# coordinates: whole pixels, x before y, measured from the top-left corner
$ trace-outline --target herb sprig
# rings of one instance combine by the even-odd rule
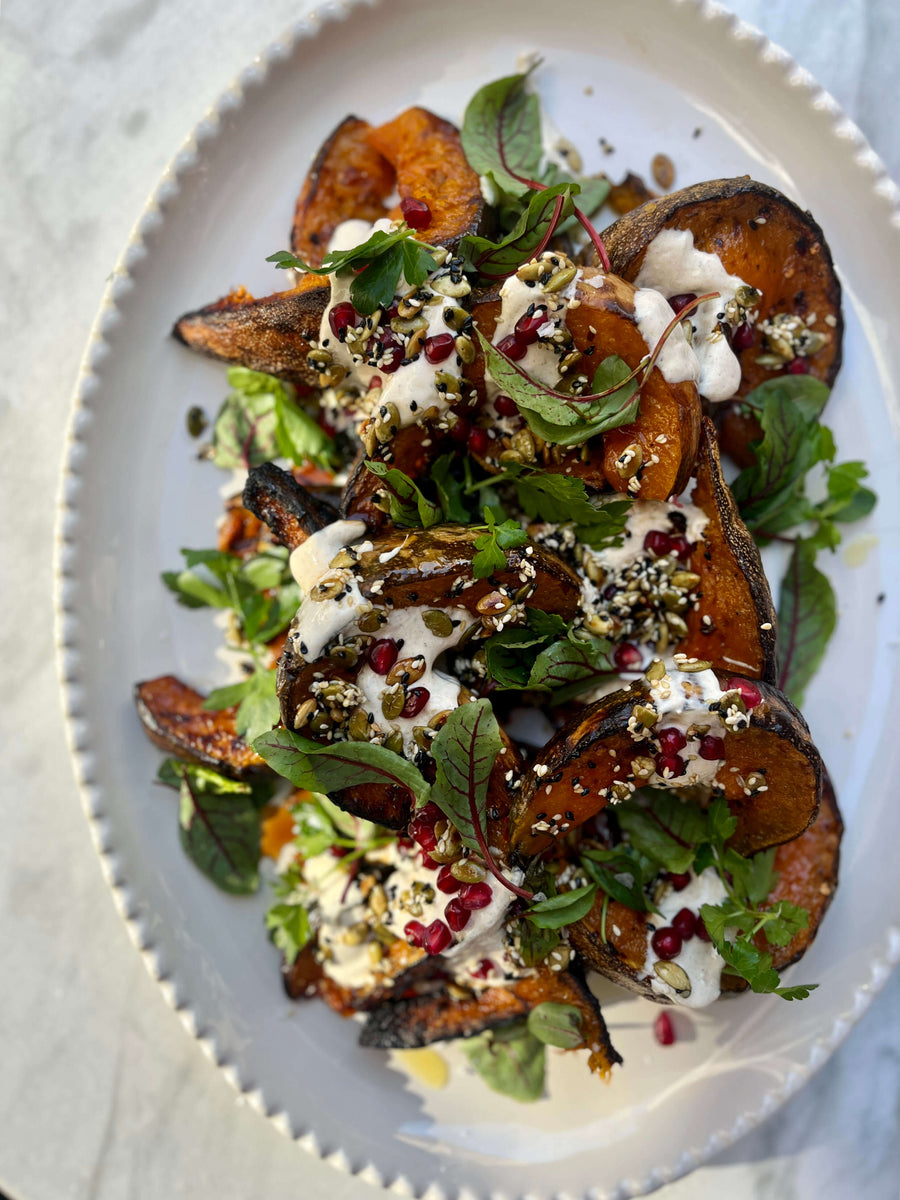
[[[279,269],[293,269],[317,275],[357,273],[350,284],[350,300],[358,313],[370,316],[376,309],[389,307],[402,276],[411,287],[421,286],[438,265],[435,256],[437,248],[416,239],[415,232],[403,221],[392,232],[376,230],[362,243],[345,251],[328,251],[319,267],[313,267],[289,251],[279,251],[267,257],[266,261],[274,263]]]
[[[326,470],[333,470],[337,464],[333,441],[320,426],[296,401],[296,393],[292,385],[269,375],[241,367],[233,367],[228,370],[228,381],[232,389],[215,420],[209,455],[212,462],[223,469],[248,468],[260,465],[280,456],[299,466],[310,463]]]

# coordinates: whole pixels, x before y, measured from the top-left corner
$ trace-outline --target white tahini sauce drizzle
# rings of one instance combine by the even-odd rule
[[[528,311],[531,306],[546,308],[546,320],[538,329],[538,339],[549,339],[559,329],[565,326],[568,301],[574,298],[582,274],[580,270],[568,285],[556,292],[546,292],[537,281],[531,285],[514,275],[505,280],[500,290],[501,310],[492,339],[492,344],[496,345],[504,338],[514,333],[516,324]],[[555,386],[559,379],[559,354],[557,349],[545,341],[538,340],[530,345],[522,359],[516,364],[537,382]],[[502,390],[486,371],[485,380],[488,399],[492,401]]]
[[[701,375],[698,359],[687,340],[683,329],[678,325],[671,332],[662,346],[655,365],[668,383],[692,382],[697,384]],[[634,294],[635,321],[649,351],[655,350],[675,314],[665,298],[656,290],[638,287]]]
[[[677,294],[719,292],[718,298],[702,304],[688,316],[695,330],[691,347],[682,334],[679,342],[675,333],[669,338],[658,362],[664,377],[672,383],[692,378],[698,382],[698,390],[710,402],[720,402],[731,398],[738,389],[741,378],[740,365],[725,336],[718,328],[724,306],[745,283],[741,278],[727,273],[717,255],[695,249],[691,231],[667,229],[660,232],[648,245],[635,285],[639,289],[635,298],[636,314],[641,331],[651,349],[673,314],[671,308],[650,300],[648,292],[656,293],[665,300]],[[695,359],[697,374],[689,375],[686,351]]]
[[[649,552],[644,549],[644,539],[648,533],[657,530],[671,532],[670,514],[674,511],[682,513],[687,523],[684,535],[692,546],[699,541],[710,519],[699,507],[689,503],[675,504],[663,501],[653,501],[636,499],[627,514],[622,546],[605,548],[596,551],[585,548],[597,565],[608,574],[613,575],[640,558],[649,556]]]
[[[290,565],[293,576],[301,590],[301,602],[290,635],[293,645],[308,662],[320,657],[326,645],[346,627],[354,623],[373,606],[361,594],[352,569],[330,569],[328,565],[342,548],[359,542],[366,529],[364,522],[337,520],[313,534],[290,554]],[[317,601],[310,598],[311,589],[325,576],[338,578],[344,586],[340,598]]]
[[[391,402],[398,408],[400,428],[415,423],[428,408],[433,406],[443,413],[455,402],[455,394],[448,397],[435,389],[435,375],[440,371],[456,379],[460,379],[460,369],[455,353],[439,364],[430,364],[422,351],[409,362],[390,373],[368,364],[352,354],[349,346],[335,337],[330,326],[330,313],[339,303],[351,303],[350,287],[354,277],[350,272],[340,275],[335,273],[330,276],[331,295],[320,326],[319,344],[333,355],[334,361],[347,369],[346,384],[358,387],[364,394],[376,376],[381,379],[380,406]],[[345,250],[361,244],[375,231],[391,232],[394,224],[386,218],[371,224],[358,220],[347,221],[337,226],[329,244],[329,250]],[[443,320],[444,307],[455,302],[429,288],[427,280],[422,289],[428,299],[419,312],[429,322],[424,336],[429,337],[452,332]],[[396,295],[401,296],[410,291],[410,285],[401,277]]]
[[[673,665],[668,665],[666,674],[650,684],[651,700],[660,717],[652,732],[675,727],[686,735],[692,727],[705,728],[706,733],[688,737],[687,745],[677,753],[686,763],[685,773],[678,777],[661,776],[655,772],[648,781],[651,786],[663,786],[676,789],[684,787],[712,784],[725,759],[704,759],[699,756],[700,738],[706,734],[722,738],[727,730],[720,713],[709,711],[709,704],[720,699],[722,693],[715,673],[711,670],[695,672],[681,672]]]
[[[638,978],[649,978],[653,991],[679,1005],[694,1008],[704,1008],[719,998],[721,987],[721,977],[724,961],[711,942],[706,942],[696,935],[683,942],[681,951],[672,961],[685,971],[691,982],[690,995],[686,996],[666,984],[653,969],[655,958],[651,943],[654,929],[667,926],[681,909],[688,907],[696,916],[703,904],[718,905],[727,897],[726,889],[716,869],[708,866],[700,875],[693,875],[690,882],[681,892],[669,887],[657,902],[659,915],[648,922],[645,968]]]

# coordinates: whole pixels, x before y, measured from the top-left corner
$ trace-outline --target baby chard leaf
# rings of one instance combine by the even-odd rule
[[[553,1002],[545,1002],[535,1007],[529,1014],[526,1022],[528,1031],[542,1043],[564,1049],[573,1049],[583,1044],[581,1011],[574,1006]]]
[[[538,98],[526,90],[528,73],[505,77],[484,86],[477,92],[467,106],[461,131],[463,150],[472,169],[481,175],[489,175],[502,190],[514,196],[520,196],[529,190],[529,182],[538,173],[542,151],[540,111]]]
[[[432,753],[436,762],[437,776],[429,797],[456,827],[462,840],[469,848],[480,852],[484,843],[488,786],[491,772],[503,744],[496,719],[488,699],[465,704],[452,711],[432,743]]]
[[[572,924],[587,915],[593,904],[598,888],[598,884],[592,883],[559,894],[533,904],[526,913],[527,919],[539,928],[548,929],[557,929]]]
[[[543,1097],[546,1053],[544,1044],[529,1031],[525,1022],[519,1022],[509,1026],[481,1034],[469,1040],[462,1048],[471,1065],[491,1089],[521,1102],[534,1102]]]
[[[251,894],[259,888],[258,870],[260,839],[260,823],[251,785],[230,780],[206,768],[169,760],[171,772],[179,778],[180,809],[179,816],[181,842],[189,857],[220,888],[233,894]]]
[[[515,226],[499,243],[480,236],[470,235],[462,239],[459,252],[468,267],[486,281],[500,281],[510,276],[522,265],[540,254],[559,222],[573,213],[572,185],[565,183],[534,193]]]
[[[835,595],[828,579],[815,566],[816,549],[807,539],[797,540],[781,585],[778,610],[780,687],[797,705],[802,704],[806,687],[818,668],[836,625],[837,616]]]
[[[321,744],[280,727],[257,738],[253,742],[254,748],[278,774],[288,779],[295,787],[328,794],[351,786],[388,784],[404,788],[418,803],[425,803],[430,789],[416,767],[401,756],[382,746],[367,742],[347,742]]]

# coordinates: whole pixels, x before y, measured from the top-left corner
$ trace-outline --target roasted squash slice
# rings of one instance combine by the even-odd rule
[[[462,237],[480,231],[486,208],[478,175],[471,169],[463,152],[459,133],[455,126],[423,108],[414,107],[406,110],[391,121],[368,132],[368,142],[395,168],[397,185],[401,198],[423,201],[430,209],[430,221],[422,230],[422,237],[430,243],[455,249]],[[398,205],[389,215],[397,219],[403,216]]]
[[[325,277],[316,275],[302,276],[296,288],[256,300],[242,289],[198,310],[184,314],[173,327],[173,336],[185,345],[207,356],[279,377],[301,386],[317,386],[318,374],[307,361],[309,351],[319,335],[320,324],[330,296],[330,287]]]
[[[809,924],[784,947],[771,946],[760,932],[754,940],[759,949],[771,954],[774,967],[779,971],[800,959],[814,939],[837,887],[840,843],[843,827],[833,789],[826,773],[824,778],[821,807],[815,821],[799,837],[778,847],[773,864],[779,878],[763,908],[785,899],[809,912]],[[570,940],[584,964],[622,986],[658,1003],[670,1003],[668,999],[653,989],[647,974],[647,922],[653,919],[652,914],[636,911],[609,897],[596,904],[587,916],[569,928]],[[726,971],[722,974],[721,993],[747,990],[746,981]]]
[[[246,780],[270,771],[264,761],[235,730],[235,707],[209,712],[202,707],[205,697],[172,675],[168,675],[135,684],[134,695],[138,715],[148,736],[161,749],[182,759],[205,766],[237,780]]]
[[[325,502],[312,495],[289,473],[271,463],[266,463],[250,471],[242,496],[244,507],[269,529],[277,541],[293,550],[308,538],[336,518],[336,512]]]
[[[372,128],[369,123],[351,115],[342,121],[322,145],[307,175],[297,201],[291,232],[291,250],[311,266],[320,266],[336,227],[347,219],[358,219],[374,222],[386,215],[386,202],[395,187],[395,170],[372,145],[369,138]]]
[[[677,649],[689,656],[711,661],[715,668],[734,671],[773,684],[777,681],[776,614],[756,543],[744,524],[722,474],[715,431],[709,418],[704,419],[691,502],[710,518],[701,542],[694,547],[688,566],[702,580],[697,588],[698,604],[684,614],[689,633]]]
[[[644,679],[627,689],[610,694],[576,714],[541,751],[525,779],[512,816],[511,842],[514,850],[527,859],[553,845],[555,839],[648,782],[657,787],[679,787],[678,778],[665,778],[660,744],[640,719],[655,702],[648,682]],[[735,721],[730,706],[736,692],[759,699],[737,721],[745,727],[710,725],[710,710],[699,703],[695,723],[721,739],[724,751],[709,779],[716,792],[725,796],[739,824],[730,844],[744,855],[797,838],[816,817],[822,792],[822,763],[802,715],[781,692],[766,683],[751,683],[716,671],[717,682],[727,701],[725,709]],[[683,783],[689,782],[690,772],[682,772]],[[665,716],[659,718],[660,729],[667,725]]]
[[[632,281],[637,277],[649,242],[664,229],[691,230],[696,248],[719,255],[725,269],[763,293],[751,342],[736,349],[742,373],[739,397],[778,373],[756,361],[766,350],[761,323],[782,313],[798,316],[825,339],[821,349],[804,360],[811,374],[831,386],[841,365],[843,323],[841,307],[841,289],[825,237],[815,219],[776,189],[746,177],[702,182],[650,201],[624,215],[602,233],[613,271]],[[741,414],[736,406],[730,405],[720,414],[723,449],[744,466],[749,461],[748,442],[761,436],[758,422]]]
[[[468,996],[450,994],[446,989],[429,994],[384,1002],[371,1012],[360,1036],[360,1045],[388,1049],[417,1048],[448,1039],[467,1038],[521,1019],[541,1003],[550,1002],[574,1006],[581,1013],[583,1040],[581,1048],[591,1049],[590,1068],[605,1076],[623,1060],[612,1044],[598,1002],[576,969],[558,973],[539,967],[534,974],[501,987],[489,987]]]

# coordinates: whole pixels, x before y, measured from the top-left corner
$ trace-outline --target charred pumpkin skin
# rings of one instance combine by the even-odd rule
[[[536,974],[500,987],[488,987],[468,997],[451,996],[446,990],[383,1003],[371,1013],[360,1035],[360,1045],[386,1049],[406,1049],[422,1047],[443,1040],[472,1037],[488,1029],[500,1027],[521,1019],[541,1003],[550,1002],[572,1005],[582,1014],[583,1046],[592,1047],[591,1068],[606,1075],[623,1060],[612,1045],[598,1002],[576,971],[554,972],[540,967]]]
[[[431,211],[431,222],[422,232],[423,240],[455,250],[462,236],[479,232],[484,221],[485,205],[478,175],[471,169],[463,152],[459,133],[455,126],[423,107],[411,107],[389,122],[367,132],[369,144],[393,166],[401,199],[414,198],[425,202]],[[402,211],[399,205],[388,214],[395,219],[402,219]]]
[[[803,717],[784,695],[772,686],[758,682],[762,699],[750,715],[750,727],[739,732],[725,732],[725,761],[715,780],[739,824],[729,844],[746,856],[793,839],[808,827],[818,811],[822,787],[822,764]],[[629,775],[631,759],[643,752],[628,732],[627,723],[635,704],[650,702],[650,687],[643,680],[589,705],[562,727],[537,757],[535,766],[546,766],[546,773],[539,776],[533,770],[526,776],[512,816],[511,839],[513,850],[526,860],[553,845],[552,834],[531,832],[540,814],[567,814],[559,833],[579,826],[606,806],[608,800],[598,793]],[[746,797],[743,781],[752,772],[765,772],[767,790]],[[730,674],[716,671],[723,691]],[[584,797],[574,790],[574,782],[589,790]]]
[[[833,789],[826,774],[824,781],[821,806],[814,822],[797,838],[778,847],[774,858],[778,880],[763,907],[769,907],[784,899],[809,911],[809,924],[784,947],[772,947],[760,933],[754,941],[758,948],[772,955],[774,967],[780,971],[800,959],[814,939],[837,887],[840,844],[843,828]],[[603,903],[597,903],[582,920],[569,927],[570,940],[584,964],[616,983],[657,1003],[667,1004],[672,1002],[654,991],[649,978],[640,978],[646,967],[647,933],[646,924],[650,914],[636,911],[610,898],[606,907],[605,928],[603,920]],[[722,994],[747,990],[746,980],[723,973],[721,988]]]
[[[310,493],[289,473],[270,462],[251,469],[242,496],[243,506],[268,528],[276,540],[292,550],[300,545],[310,536],[337,518],[338,514],[327,504]]]
[[[395,170],[372,145],[368,137],[373,127],[367,122],[350,114],[341,122],[321,146],[307,175],[297,200],[291,234],[291,251],[312,266],[320,266],[337,225],[349,219],[361,219],[372,223],[386,215],[386,202],[395,187]]]
[[[807,359],[811,374],[831,386],[841,365],[843,325],[840,286],[824,234],[813,218],[776,189],[744,177],[702,182],[653,200],[619,218],[602,235],[614,271],[632,281],[637,277],[648,243],[663,229],[691,230],[697,249],[718,254],[726,270],[763,292],[758,321],[783,312],[817,317],[814,327],[829,336],[822,349]],[[756,418],[742,415],[737,405],[719,406],[722,449],[743,466],[753,461],[747,444],[762,434]],[[756,363],[756,358],[765,350],[758,322],[752,345],[737,352],[743,377],[738,397],[778,374]],[[826,315],[835,319],[833,328],[824,323]]]
[[[709,522],[688,563],[689,569],[701,577],[697,590],[701,603],[684,614],[689,633],[677,649],[689,656],[711,661],[715,668],[740,672],[748,677],[773,684],[777,683],[776,612],[757,546],[743,522],[722,473],[715,431],[710,418],[704,418],[696,471],[696,483],[690,500],[708,516]]]
[[[255,299],[242,289],[198,310],[183,315],[176,323],[172,331],[174,337],[188,347],[212,358],[272,375],[301,386],[314,387],[318,385],[318,374],[307,361],[307,355],[319,336],[320,325],[330,297],[330,286],[325,276],[305,275],[294,289]]]
[[[205,697],[171,674],[135,684],[134,697],[138,715],[149,738],[161,749],[186,761],[207,767],[236,780],[246,781],[270,771],[264,761],[235,730],[235,707],[209,712],[202,707]]]

